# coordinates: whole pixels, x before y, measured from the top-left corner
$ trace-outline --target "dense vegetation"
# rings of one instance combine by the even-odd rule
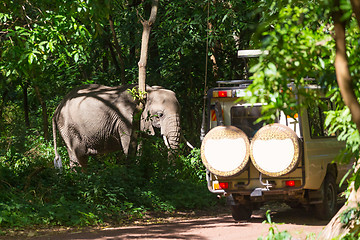
[[[262,39],[261,48],[269,51],[269,55],[261,58],[252,68],[254,82],[251,87],[252,94],[247,100],[251,102],[260,101],[268,103],[264,110],[265,118],[274,119],[279,108],[291,115],[298,111],[299,107],[322,96],[308,93],[302,86],[313,82],[306,80],[312,78],[325,89],[325,94],[333,100],[335,109],[327,112],[324,127],[328,129],[328,134],[336,134],[339,140],[346,142],[346,149],[338,155],[336,162],[349,163],[351,159],[356,161],[350,174],[349,187],[345,194],[349,199],[347,204],[343,206],[324,230],[325,234],[329,234],[323,239],[330,239],[340,234],[346,239],[360,239],[359,224],[359,208],[358,204],[360,180],[360,171],[357,172],[360,147],[359,123],[360,113],[359,99],[360,95],[359,67],[360,2],[355,0],[349,1],[325,1],[278,1],[264,4],[268,9],[272,10],[260,26]],[[293,96],[290,87],[296,86],[298,95],[302,96],[299,106]],[[291,79],[293,86],[288,86]]]
[[[198,148],[191,152],[184,147],[172,164],[168,164],[163,144],[157,137],[147,138],[143,155],[127,161],[117,154],[92,159],[88,172],[73,171],[66,167],[61,174],[52,167],[53,152],[49,125],[55,108],[66,93],[75,86],[88,83],[115,85],[137,82],[137,64],[140,54],[142,28],[139,18],[148,16],[152,1],[128,0],[98,0],[90,1],[56,0],[21,1],[5,0],[0,3],[0,219],[0,226],[27,226],[35,224],[56,225],[91,225],[104,222],[117,222],[142,215],[147,210],[172,211],[205,207],[214,203],[213,198],[207,191]],[[199,147],[199,136],[202,117],[203,96],[207,89],[215,85],[217,80],[238,79],[243,77],[243,60],[236,58],[236,50],[259,48],[269,50],[270,54],[253,62],[254,93],[249,100],[269,102],[265,116],[272,119],[278,110],[297,111],[295,101],[287,89],[288,79],[292,79],[296,86],[304,85],[306,77],[315,77],[337,103],[337,109],[329,113],[326,122],[332,132],[340,132],[339,139],[347,141],[347,152],[338,158],[346,162],[350,156],[359,157],[360,136],[350,112],[343,102],[336,80],[334,64],[335,46],[332,12],[341,8],[347,31],[347,51],[351,75],[355,79],[359,78],[358,62],[359,50],[359,31],[349,0],[340,1],[340,8],[334,7],[333,1],[187,1],[183,0],[175,1],[161,0],[157,18],[151,32],[147,70],[147,85],[160,85],[175,91],[182,108],[181,123],[184,135],[190,142]],[[360,184],[360,174],[354,174],[353,179],[357,188]],[[359,81],[354,81],[355,95],[359,96]],[[66,148],[61,147],[62,158],[67,160]],[[319,96],[310,96],[305,91],[304,96],[310,101]]]
[[[74,172],[68,168],[68,157],[64,146],[60,151],[66,167],[60,174],[52,166],[54,157],[50,129],[51,118],[54,110],[66,93],[76,86],[89,83],[97,83],[111,86],[128,83],[136,83],[141,42],[142,25],[139,21],[140,16],[148,17],[151,1],[23,1],[4,0],[0,5],[0,96],[0,226],[17,227],[36,225],[91,225],[106,222],[117,222],[142,216],[146,211],[170,211],[208,207],[216,202],[206,188],[204,171],[197,149],[190,151],[184,147],[172,164],[167,163],[167,154],[162,142],[156,137],[147,139],[143,156],[126,161],[118,153],[91,160],[90,168],[85,172],[78,170]],[[254,6],[245,2],[214,2],[210,4],[211,17],[207,19],[207,1],[161,1],[156,22],[151,32],[147,70],[147,85],[160,85],[175,91],[182,108],[182,127],[184,135],[194,146],[199,146],[199,141],[206,57],[206,40],[209,32],[209,63],[207,84],[212,87],[216,80],[240,78],[242,73],[236,54],[238,48],[249,48],[251,36],[254,32],[258,16],[246,10]]]

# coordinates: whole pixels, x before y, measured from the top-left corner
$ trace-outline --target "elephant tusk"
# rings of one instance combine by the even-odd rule
[[[189,148],[194,149],[194,146],[190,145],[192,144],[190,143],[186,140],[186,143]]]
[[[166,147],[170,149],[170,146],[167,138],[164,134],[163,136],[163,141],[164,139],[165,145],[168,146]]]
[[[181,137],[181,138],[186,144],[190,149],[194,149],[194,146],[189,142],[187,140],[182,134]]]

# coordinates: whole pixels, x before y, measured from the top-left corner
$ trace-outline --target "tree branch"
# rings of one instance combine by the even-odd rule
[[[43,98],[40,91],[39,86],[35,85],[34,87],[36,95],[40,103],[42,110],[43,128],[44,133],[44,137],[47,141],[48,140],[50,139],[49,135],[48,126],[48,118],[46,102]]]
[[[109,22],[110,28],[112,35],[114,43],[114,46],[118,56],[120,63],[120,69],[121,81],[124,85],[126,83],[125,72],[125,67],[123,54],[121,50],[121,48],[119,44],[117,39],[116,34],[114,27],[114,23],[111,14],[109,17]]]
[[[152,2],[151,13],[148,21],[150,26],[153,26],[151,25],[155,22],[157,14],[159,1],[157,0],[153,0]]]

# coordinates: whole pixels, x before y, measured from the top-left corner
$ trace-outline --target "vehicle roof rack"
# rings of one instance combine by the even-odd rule
[[[268,55],[269,53],[269,51],[268,50],[254,49],[252,50],[238,50],[237,55],[238,58],[242,58],[244,62],[245,72],[245,78],[249,78],[250,74],[249,72],[247,58],[253,58],[258,57],[262,55]]]
[[[250,80],[246,79],[248,80],[230,80],[220,81],[216,81],[216,82],[219,86],[223,84],[232,85],[243,85],[247,84],[248,85],[252,83],[253,81],[254,80]]]
[[[258,57],[262,55],[268,55],[269,53],[269,51],[267,50],[262,50],[256,49],[254,50],[238,50],[238,58],[243,58]]]

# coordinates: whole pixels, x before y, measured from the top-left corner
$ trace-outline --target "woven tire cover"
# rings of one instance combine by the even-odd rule
[[[252,163],[261,173],[274,177],[284,175],[294,170],[298,165],[300,158],[300,145],[299,140],[296,134],[293,130],[286,126],[278,123],[274,123],[263,127],[256,133],[251,142],[250,149],[250,155]]]
[[[216,175],[226,177],[233,176],[239,174],[245,167],[249,161],[249,152],[250,144],[247,135],[241,130],[233,126],[217,126],[208,132],[203,141],[201,147],[201,154],[202,162],[210,172]]]

